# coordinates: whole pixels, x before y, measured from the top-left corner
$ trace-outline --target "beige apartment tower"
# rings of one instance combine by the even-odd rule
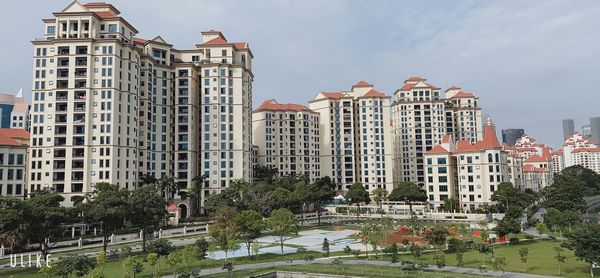
[[[202,42],[189,50],[176,49],[159,36],[152,39],[135,38],[138,31],[122,17],[114,6],[101,2],[84,4],[74,1],[62,11],[53,13],[54,18],[44,19],[44,37],[34,41],[33,106],[31,113],[31,143],[29,184],[37,188],[51,188],[65,195],[67,206],[71,197],[92,192],[97,182],[108,182],[130,190],[136,188],[143,174],[159,178],[172,176],[184,192],[191,185],[194,178],[202,175],[206,176],[203,193],[209,194],[227,187],[232,180],[251,178],[252,124],[252,54],[247,43],[230,43],[221,32],[213,30],[202,32]],[[181,202],[182,214],[190,213],[187,203]]]

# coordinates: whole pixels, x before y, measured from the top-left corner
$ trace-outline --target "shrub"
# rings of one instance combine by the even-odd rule
[[[160,256],[166,256],[172,252],[173,252],[174,248],[172,244],[169,240],[165,239],[158,239],[151,241],[148,243],[146,248],[147,252],[151,253],[155,253],[159,255]]]

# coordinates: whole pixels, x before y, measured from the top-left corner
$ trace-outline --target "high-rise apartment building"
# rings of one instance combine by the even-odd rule
[[[600,144],[600,117],[594,117],[590,119],[590,127],[591,135],[590,139],[593,140],[591,141],[598,145]]]
[[[359,182],[363,184],[367,190],[371,191],[377,188],[384,188],[391,192],[393,183],[392,168],[392,140],[390,124],[390,97],[385,94],[373,89],[373,85],[361,80],[352,87],[350,91],[328,92],[319,92],[309,104],[309,108],[319,114],[320,130],[320,162],[321,176],[330,176],[338,186],[338,190],[345,190],[354,183]]]
[[[403,86],[395,92],[396,99],[392,107],[392,119],[394,131],[394,180],[398,182],[403,181],[413,181],[422,188],[426,186],[424,155],[436,145],[442,143],[441,138],[448,133],[456,140],[474,143],[481,140],[483,131],[481,109],[478,105],[478,98],[472,93],[464,92],[458,87],[452,87],[446,90],[444,97],[440,93],[440,88],[427,83],[425,79],[418,77],[411,77],[405,81]]]
[[[503,129],[502,132],[502,142],[507,145],[510,146],[514,146],[517,140],[525,134],[524,129]]]
[[[575,124],[573,119],[566,119],[562,121],[563,133],[563,139],[565,140],[575,133]]]
[[[141,175],[150,175],[159,178],[171,175],[184,191],[196,176],[206,176],[203,193],[209,194],[227,187],[232,180],[251,177],[251,161],[252,53],[246,43],[229,43],[220,31],[201,32],[203,41],[190,50],[178,50],[160,37],[149,40],[134,37],[138,32],[112,5],[100,2],[84,4],[74,1],[65,9],[44,20],[45,38],[34,41],[34,68],[31,149],[31,172],[29,183],[34,186],[49,187],[70,197],[91,192],[97,182],[108,182],[130,189],[135,188]],[[182,214],[190,212],[184,203]]]
[[[256,159],[256,164],[278,170],[279,175],[305,176],[311,183],[320,177],[320,141],[319,114],[302,105],[296,104],[280,104],[272,99],[263,102],[253,113],[253,141],[257,148]]]

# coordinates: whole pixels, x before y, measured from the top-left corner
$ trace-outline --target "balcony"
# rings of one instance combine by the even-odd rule
[[[73,137],[73,145],[77,146],[81,146],[85,144],[85,140],[84,137],[80,136],[76,136],[78,137]]]
[[[76,135],[84,135],[85,131],[85,126],[75,126],[73,129],[73,134]]]
[[[84,157],[85,152],[83,148],[76,148],[74,149],[73,150],[73,154],[72,156],[77,158],[81,158]]]
[[[67,103],[57,103],[56,106],[55,111],[58,112],[65,112],[67,111],[67,107],[68,107]]]
[[[69,70],[67,69],[58,69],[57,72],[57,78],[68,78],[69,76]]]
[[[58,47],[58,50],[57,51],[58,55],[68,55],[70,54],[69,47],[67,46],[63,46],[65,47]]]
[[[65,164],[66,166],[65,160],[55,160],[53,163],[53,168],[54,170],[58,170],[65,169]]]
[[[60,123],[67,123],[67,115],[56,115],[55,122],[55,123],[59,124]]]
[[[73,119],[73,124],[77,125],[84,124],[85,124],[85,115],[83,114],[74,114]]]
[[[68,99],[68,92],[66,91],[57,91],[56,94],[56,100],[59,101],[67,101]]]
[[[84,161],[82,160],[73,160],[72,163],[72,169],[83,169],[84,167]]]
[[[84,91],[75,91],[75,101],[85,101],[86,99],[86,92]]]
[[[72,172],[71,176],[71,180],[74,181],[82,181],[83,179],[83,172],[78,171],[76,172]]]
[[[88,47],[86,46],[77,46],[76,49],[76,54],[78,54],[83,55],[88,54]]]
[[[64,149],[55,149],[54,152],[54,158],[65,158],[66,156],[66,150]]]
[[[65,181],[65,173],[63,172],[57,172],[53,173],[53,181]]]
[[[60,67],[68,67],[69,65],[69,58],[58,58],[57,61],[57,66]]]
[[[67,89],[68,87],[68,80],[57,80],[56,87],[58,89]]]
[[[85,80],[75,80],[75,88],[85,88],[87,84],[87,81]]]
[[[75,77],[78,78],[86,78],[87,76],[87,69],[83,68],[79,68],[75,70]]]
[[[53,138],[55,139],[54,145],[57,146],[65,146],[66,144],[66,138],[62,137]]]
[[[75,183],[77,184],[72,184],[71,187],[71,192],[77,193],[78,192],[83,192],[83,184],[81,183]],[[80,179],[83,180],[83,177]]]
[[[87,57],[77,57],[75,60],[75,65],[78,66],[87,66]]]
[[[67,134],[67,127],[65,126],[56,126],[55,129],[55,135],[63,135],[63,136]]]
[[[86,110],[86,104],[84,103],[76,103],[74,109],[74,111],[78,111],[82,112]]]

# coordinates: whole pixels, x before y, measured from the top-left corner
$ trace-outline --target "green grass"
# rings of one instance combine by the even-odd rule
[[[525,247],[529,248],[528,265],[528,273],[533,274],[558,276],[558,266],[554,258],[554,247],[560,246],[560,241],[538,240],[518,243],[508,246],[504,245],[495,247],[496,257],[506,257],[505,271],[516,272],[524,272],[525,268],[520,259],[518,249]],[[587,264],[577,260],[572,251],[565,250],[563,254],[567,257],[566,262],[561,266],[564,277],[587,277],[589,273],[589,268]],[[398,269],[364,266],[353,266],[345,265],[346,275],[364,276],[369,275],[380,276],[380,268],[383,272],[383,277],[398,277],[400,273]],[[287,258],[301,261],[304,255],[296,254],[281,255],[273,254],[262,254],[255,260],[248,258],[242,258],[232,259],[235,271],[235,265],[247,264],[258,262],[265,262],[282,261]],[[463,267],[478,269],[482,263],[483,258],[488,259],[486,264],[491,270],[491,263],[489,262],[489,256],[485,257],[476,251],[469,251],[464,254]],[[291,270],[296,271],[331,273],[340,273],[341,268],[329,265],[325,267],[315,262],[312,266],[294,266]],[[178,271],[199,268],[204,269],[208,268],[221,267],[224,261],[206,259],[201,261],[196,261],[189,265],[174,267]],[[120,261],[110,261],[104,266],[106,277],[124,277]],[[11,274],[20,277],[42,278],[43,276],[25,268],[12,271],[0,270],[0,277],[5,277]],[[245,277],[262,273],[270,272],[277,269],[268,269],[243,272],[235,272],[233,277]],[[135,277],[152,278],[152,267],[144,262],[144,270]],[[455,254],[445,254],[446,264],[450,266],[456,266],[456,259]],[[465,277],[463,276],[451,276],[450,273],[427,273],[426,277]],[[161,267],[161,275],[172,274],[172,269],[162,262]],[[433,253],[425,253],[422,258],[426,263],[433,264]],[[314,252],[306,252],[316,258],[321,258],[322,254]],[[341,252],[334,252],[331,256],[346,255]],[[401,255],[399,259],[412,259],[407,255]],[[372,252],[370,260],[380,259],[374,257]],[[288,266],[279,270],[289,270]],[[384,256],[383,260],[389,260],[389,257]],[[230,277],[226,275],[215,277]]]
[[[279,267],[256,270],[235,271],[235,267],[231,274],[225,273],[210,276],[213,277],[248,277],[278,271],[285,271],[302,272],[324,274],[330,274],[347,275],[365,277],[422,277],[443,278],[482,277],[482,276],[473,275],[457,274],[442,272],[435,272],[427,271],[422,273],[418,272],[404,273],[397,267],[364,266],[360,265],[333,266],[329,265],[314,264],[310,265],[300,265],[288,267]]]

